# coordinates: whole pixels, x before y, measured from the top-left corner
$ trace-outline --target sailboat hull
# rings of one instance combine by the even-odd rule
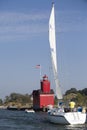
[[[60,113],[50,114],[48,112],[48,121],[49,121],[56,124],[72,124],[70,125],[77,124],[84,124],[86,121],[86,113],[78,112],[66,112],[68,113],[62,112],[58,112]]]

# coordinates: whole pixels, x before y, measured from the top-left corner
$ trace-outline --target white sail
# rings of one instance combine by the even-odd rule
[[[62,99],[62,95],[59,83],[58,79],[57,68],[57,63],[56,50],[56,42],[55,29],[55,15],[54,8],[54,4],[53,4],[51,13],[49,21],[49,39],[51,54],[52,64],[54,76],[56,88],[56,95],[58,99]]]

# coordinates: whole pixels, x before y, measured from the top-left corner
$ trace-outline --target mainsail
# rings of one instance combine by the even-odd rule
[[[56,95],[58,99],[62,99],[62,95],[59,83],[58,77],[57,66],[57,62],[56,49],[56,42],[55,29],[55,17],[54,4],[53,4],[51,13],[49,21],[49,40],[51,53],[51,57],[53,70],[55,82],[56,88]]]

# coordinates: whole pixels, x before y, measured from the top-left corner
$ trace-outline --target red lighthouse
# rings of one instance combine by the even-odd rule
[[[47,76],[45,74],[43,77],[43,80],[41,80],[40,85],[41,85],[41,89],[37,90],[34,90],[33,93],[33,108],[36,110],[40,110],[44,108],[45,106],[47,108],[48,105],[50,105],[54,106],[54,93],[53,89],[50,89],[50,81],[49,81]]]

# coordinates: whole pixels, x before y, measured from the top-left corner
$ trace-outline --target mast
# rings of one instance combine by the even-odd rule
[[[49,21],[49,39],[50,47],[51,55],[52,65],[54,77],[56,88],[56,95],[58,99],[62,99],[63,98],[62,95],[59,83],[58,77],[57,64],[56,48],[56,39],[55,26],[55,16],[54,3],[52,3],[52,8]]]

